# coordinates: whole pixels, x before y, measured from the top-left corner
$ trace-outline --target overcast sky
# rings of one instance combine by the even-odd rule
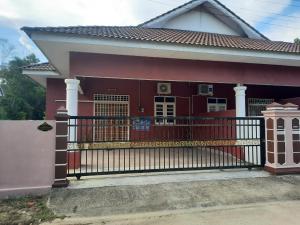
[[[15,55],[22,57],[33,52],[43,61],[47,61],[30,40],[19,28],[23,26],[57,26],[80,25],[136,25],[182,4],[189,0],[0,0],[0,38],[8,39],[16,48]],[[218,0],[220,1],[272,40],[293,41],[295,37],[300,37],[300,0]]]

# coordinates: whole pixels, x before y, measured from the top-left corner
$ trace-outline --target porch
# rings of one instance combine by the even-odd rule
[[[250,85],[221,84],[161,81],[129,80],[80,77],[76,80],[66,80],[67,88],[67,98],[66,105],[70,113],[69,126],[68,175],[79,177],[86,175],[151,172],[160,171],[234,168],[250,168],[263,166],[265,161],[264,119],[260,115],[267,105],[275,101],[285,101],[296,96],[300,88]],[[65,101],[57,101],[57,107],[64,106]],[[166,85],[164,93],[159,89],[161,85]],[[200,89],[207,86],[206,92]],[[73,107],[75,102],[79,107]]]
[[[47,89],[48,87],[46,118],[53,119],[57,108],[62,106],[68,108],[68,102],[71,109],[70,116],[115,116],[130,117],[139,116],[145,117],[154,116],[193,117],[245,117],[262,116],[261,111],[265,110],[267,105],[275,101],[282,103],[290,102],[296,104],[300,104],[300,98],[298,98],[300,91],[299,87],[272,85],[248,85],[220,83],[187,82],[161,81],[120,79],[80,77],[76,79],[69,79],[67,84],[61,79],[51,79],[47,81]],[[167,88],[164,93],[159,90],[160,87]]]

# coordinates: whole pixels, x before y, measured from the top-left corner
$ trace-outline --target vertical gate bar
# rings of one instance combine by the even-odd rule
[[[251,148],[252,152],[251,150],[252,154],[252,158],[251,156],[252,162],[252,164],[255,165],[257,164],[255,160],[254,159],[254,147],[256,147],[252,144]]]
[[[240,167],[242,167],[242,149],[237,147],[236,147],[239,152],[240,158]],[[245,160],[245,159],[244,158],[244,160]]]
[[[136,153],[135,149],[133,149],[134,153],[133,151],[134,155],[133,156],[134,158],[134,171],[136,168]]]
[[[69,154],[69,148],[68,144],[70,140],[71,123],[71,119],[69,117],[68,122],[68,126],[67,124],[68,128],[68,132],[67,135],[68,133],[67,144],[67,157],[68,171],[68,175],[70,172],[70,158],[68,152]]]
[[[168,158],[169,160],[169,168],[168,166],[169,170],[171,168],[171,164],[170,159],[171,161],[171,154],[170,156],[171,152],[171,148],[168,148],[169,152]]]
[[[180,147],[178,147],[177,150],[177,167],[180,168]]]
[[[221,148],[220,149],[218,149],[218,156],[220,156],[218,158],[219,161],[218,161],[219,162],[219,167],[221,167],[221,153],[224,147],[224,146],[221,146]],[[221,150],[221,151],[220,151]]]
[[[86,157],[86,161],[85,165],[86,169],[85,172],[86,174],[88,170],[87,167],[87,150],[85,150],[86,155],[85,153]]]
[[[165,165],[166,167],[165,160],[165,147],[163,148],[164,154],[164,169],[166,169],[166,168]]]
[[[76,173],[75,170],[75,164],[76,166],[75,161],[76,159],[75,154],[75,150],[76,150],[74,146],[76,145],[76,142],[74,141],[77,140],[76,131],[78,129],[77,124],[78,120],[74,119],[74,130],[73,128],[74,132],[73,134],[75,139],[75,140],[72,140],[70,141],[73,143],[71,143],[73,150],[74,148],[73,154],[74,162],[73,167],[74,165],[74,174]]]
[[[104,150],[105,152],[104,148],[100,150],[102,150],[102,172],[104,172],[105,156],[105,154]]]
[[[237,125],[238,129],[238,132],[239,134],[237,139],[240,140],[241,138],[241,130],[240,123],[240,119],[236,120],[238,121]]]
[[[172,149],[173,153],[173,168],[175,168],[175,164],[176,158],[175,153],[176,155],[176,148],[174,148]]]
[[[118,156],[119,160],[117,161],[119,161],[118,166],[118,170],[120,173],[121,167],[121,156],[120,158],[121,149],[119,148],[118,150],[119,154],[119,158]]]
[[[263,167],[265,165],[266,159],[265,150],[266,152],[265,145],[265,122],[264,118],[260,118],[260,143],[261,159],[261,166]]]
[[[182,150],[183,156],[183,168],[185,168],[185,162],[184,157],[185,153],[184,155],[185,151],[185,147],[184,146]]]
[[[159,170],[161,167],[161,157],[160,159],[161,155],[160,154],[161,148],[160,147],[158,148],[159,154]]]
[[[195,147],[191,146],[192,156],[192,168],[194,168],[194,148]]]
[[[91,172],[93,172],[93,168],[94,164],[93,161],[94,150],[90,150],[91,154],[92,152],[91,161]]]
[[[131,169],[131,149],[129,147],[128,151],[129,157],[128,155],[129,159],[129,172]]]
[[[199,150],[197,146],[195,147],[196,153],[196,158],[197,156],[196,162],[196,166],[198,169],[199,165]]]
[[[144,155],[144,167],[143,167],[145,171],[146,169],[146,148],[143,149]]]
[[[126,169],[126,156],[125,158],[126,154],[126,148],[124,148],[123,151],[123,157],[124,163],[123,161],[124,172]]]
[[[97,151],[97,174],[99,171],[99,149],[95,150]]]
[[[201,165],[201,169],[203,166],[203,150],[202,146],[199,146],[200,150],[200,155]],[[198,150],[199,150],[199,149],[198,148]]]
[[[85,143],[89,142],[87,141],[88,137],[88,119],[85,119]]]
[[[223,162],[223,166],[225,166],[225,150],[227,147],[228,146],[224,146],[223,149],[223,156],[222,154]]]
[[[209,151],[209,147],[205,147],[207,148],[203,147],[205,148],[205,167],[208,167],[208,159]]]
[[[141,170],[141,149],[139,147],[139,170]]]
[[[238,154],[236,146],[234,146],[234,152],[236,159],[236,165],[235,165],[237,168],[238,164]]]
[[[74,175],[76,172],[76,149],[74,149],[73,154],[73,163]],[[74,142],[72,145],[73,149],[74,147]]]
[[[211,146],[209,147],[210,153],[209,152],[210,156],[210,163],[209,167],[213,166],[212,165],[211,154]]]
[[[109,173],[110,170],[110,149],[107,148],[106,150],[107,154],[107,169]]]
[[[115,153],[116,149],[112,149],[113,153],[113,171],[115,171]]]
[[[148,168],[151,169],[152,168],[151,164],[152,164],[151,158],[151,154],[153,151],[154,159],[153,157],[154,167],[153,167],[155,170],[156,164],[155,166],[156,160],[155,156],[156,158],[155,153],[156,155],[156,148],[148,148],[149,156],[149,163]]]
[[[256,144],[255,148],[256,156],[256,166],[260,166],[258,157],[259,151],[258,152],[258,147]]]
[[[187,151],[187,168],[189,168],[189,156],[190,158],[189,152],[190,148],[188,147],[186,147]]]

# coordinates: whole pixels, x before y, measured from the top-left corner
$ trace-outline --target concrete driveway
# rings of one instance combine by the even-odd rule
[[[180,210],[161,212],[134,214],[129,214],[120,216],[102,217],[84,217],[68,218],[64,220],[57,220],[52,223],[48,223],[44,225],[96,225],[100,224],[111,225],[188,225],[257,225],[281,225],[285,224],[294,225],[298,225],[300,220],[299,209],[300,211],[300,201],[293,201],[291,202],[273,202],[241,205],[217,207],[213,207],[205,209],[196,209]]]
[[[281,224],[293,224],[300,219],[297,212],[300,208],[300,176],[271,176],[261,171],[237,171],[219,172],[219,177],[213,173],[205,172],[181,174],[151,175],[125,177],[99,178],[93,181],[88,180],[80,181],[86,185],[74,184],[68,189],[59,189],[52,191],[49,203],[51,208],[57,213],[66,215],[71,218],[57,224],[151,224],[237,224],[275,224],[267,221],[289,221]],[[92,221],[78,223],[82,219]],[[106,179],[117,179],[114,182]],[[93,185],[89,189],[88,182]],[[221,219],[229,217],[225,222]],[[199,179],[204,176],[207,179]],[[101,185],[95,185],[98,181]],[[253,221],[248,223],[244,221]]]

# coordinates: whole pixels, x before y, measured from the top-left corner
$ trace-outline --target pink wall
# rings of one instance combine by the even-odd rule
[[[43,193],[49,190],[54,181],[54,169],[55,147],[55,121],[46,121],[49,124],[54,127],[51,131],[43,132],[36,128],[45,121],[0,121],[0,197],[5,197],[9,195],[30,194],[36,194]]]
[[[72,52],[70,55],[70,70],[71,76],[85,76],[113,78],[155,80],[193,81],[198,82],[223,83],[239,83],[248,84],[271,85],[296,86],[300,86],[300,67],[295,67],[268,65],[223,62],[201,61],[189,60],[169,59],[144,57],[109,55]]]

